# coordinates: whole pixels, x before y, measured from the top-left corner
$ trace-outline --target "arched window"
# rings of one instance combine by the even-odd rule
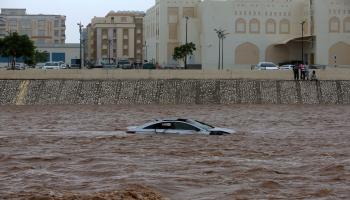
[[[350,33],[350,17],[346,17],[344,20],[343,25],[343,29],[345,30],[342,30],[346,33]]]
[[[267,35],[268,34],[275,34],[276,32],[276,24],[275,20],[271,19],[268,19],[266,22],[266,27],[265,27]]]
[[[246,21],[242,18],[240,18],[236,20],[235,27],[236,33],[246,33]]]
[[[290,23],[288,19],[282,19],[280,22],[280,34],[289,34],[290,32]]]
[[[254,18],[255,19],[251,19],[249,23],[249,29],[250,33],[260,33],[260,23],[258,19]]]
[[[330,17],[329,24],[329,32],[334,33],[339,33],[340,31],[340,21],[338,17],[332,17],[331,19]]]

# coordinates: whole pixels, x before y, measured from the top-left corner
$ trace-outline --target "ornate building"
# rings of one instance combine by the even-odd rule
[[[304,60],[305,63],[314,64],[337,65],[350,65],[350,56],[345,55],[350,51],[350,0],[329,0],[325,1],[315,0],[226,0],[219,1],[213,0],[197,1],[193,0],[156,0],[156,4],[146,12],[145,21],[145,39],[147,46],[147,59],[156,61],[164,65],[170,65],[175,62],[171,57],[174,47],[185,43],[186,33],[188,37],[188,42],[196,43],[197,49],[192,59],[192,63],[202,64],[203,69],[217,69],[219,42],[215,29],[223,29],[228,34],[224,40],[223,48],[224,68],[246,67],[261,61],[271,61],[277,63],[283,63]],[[189,27],[186,32],[186,22]]]

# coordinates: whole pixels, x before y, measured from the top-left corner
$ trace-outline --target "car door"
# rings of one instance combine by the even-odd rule
[[[182,122],[172,122],[172,128],[170,129],[166,129],[165,133],[172,134],[193,134],[200,131],[200,129],[192,125]]]
[[[169,122],[159,122],[161,123],[156,123],[148,126],[142,129],[142,132],[148,134],[161,134],[165,133],[167,129],[171,128],[172,124]]]

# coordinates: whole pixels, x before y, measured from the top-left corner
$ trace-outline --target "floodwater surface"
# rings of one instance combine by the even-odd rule
[[[255,199],[350,199],[350,106],[336,105],[176,105],[113,105],[93,106],[83,105],[75,106],[62,105],[58,106],[0,106],[0,199],[145,199],[198,200]],[[127,126],[138,125],[153,119],[165,117],[187,117],[206,122],[213,125],[235,129],[238,133],[227,136],[180,135],[131,135],[124,133]]]

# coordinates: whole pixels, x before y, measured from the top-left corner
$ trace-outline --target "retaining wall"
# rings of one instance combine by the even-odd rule
[[[39,105],[62,104],[350,104],[350,81],[310,81],[254,80],[186,80],[174,79],[172,80],[0,80],[0,105]]]

